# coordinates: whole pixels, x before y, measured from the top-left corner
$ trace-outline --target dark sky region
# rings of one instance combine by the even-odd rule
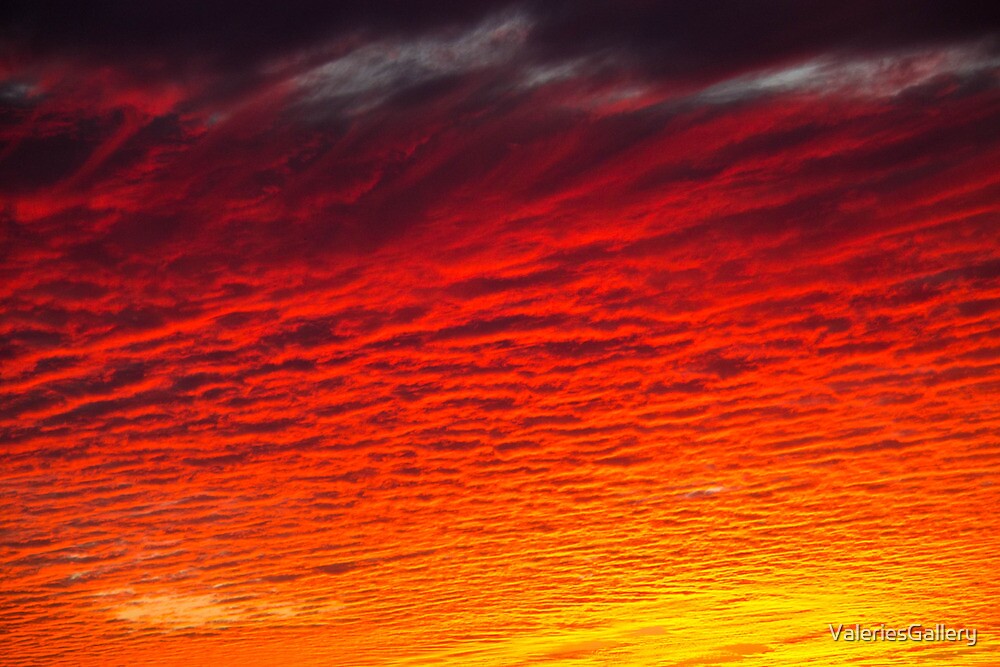
[[[1000,10],[989,2],[373,2],[12,2],[0,9],[0,666],[407,666],[992,665],[1000,662],[1000,587],[995,578],[1000,491]],[[835,642],[827,624],[898,628],[916,623],[978,629],[978,642]]]

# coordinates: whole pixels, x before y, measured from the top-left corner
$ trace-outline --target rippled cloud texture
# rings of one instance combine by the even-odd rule
[[[878,0],[866,2],[535,3],[280,3],[269,9],[238,4],[28,3],[4,11],[0,42],[0,660],[3,665],[985,665],[1000,662],[996,572],[1000,405],[1000,65],[996,13],[983,6]],[[978,627],[978,644],[847,644],[830,640],[828,625]]]

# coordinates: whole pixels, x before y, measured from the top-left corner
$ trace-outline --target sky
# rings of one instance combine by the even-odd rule
[[[1000,13],[991,3],[884,0],[825,2],[423,2],[15,2],[0,13],[0,666],[409,666],[994,665],[1000,663],[1000,587],[994,574],[1000,546]],[[834,641],[829,627],[937,625],[978,630],[978,641]]]

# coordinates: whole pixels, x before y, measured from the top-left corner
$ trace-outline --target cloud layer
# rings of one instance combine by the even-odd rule
[[[748,14],[743,3],[702,3],[695,9],[607,8],[601,4],[439,5],[292,3],[281,11],[173,5],[142,13],[117,3],[31,5],[5,20],[0,126],[0,443],[0,629],[0,663],[16,665],[265,664],[842,664],[844,647],[827,640],[826,622],[947,623],[996,630],[994,577],[1000,327],[997,157],[1000,114],[995,21],[985,10],[940,12],[935,2],[812,6],[778,3]],[[995,642],[936,648],[941,664],[996,662]],[[923,647],[855,646],[865,659],[907,665]]]

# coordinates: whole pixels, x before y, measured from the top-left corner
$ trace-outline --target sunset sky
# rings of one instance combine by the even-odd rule
[[[286,2],[17,2],[0,13],[0,666],[690,667],[694,666],[1000,665],[1000,22],[995,4],[915,0],[630,2]],[[898,627],[919,624],[978,629],[978,642],[834,642],[827,624]]]

